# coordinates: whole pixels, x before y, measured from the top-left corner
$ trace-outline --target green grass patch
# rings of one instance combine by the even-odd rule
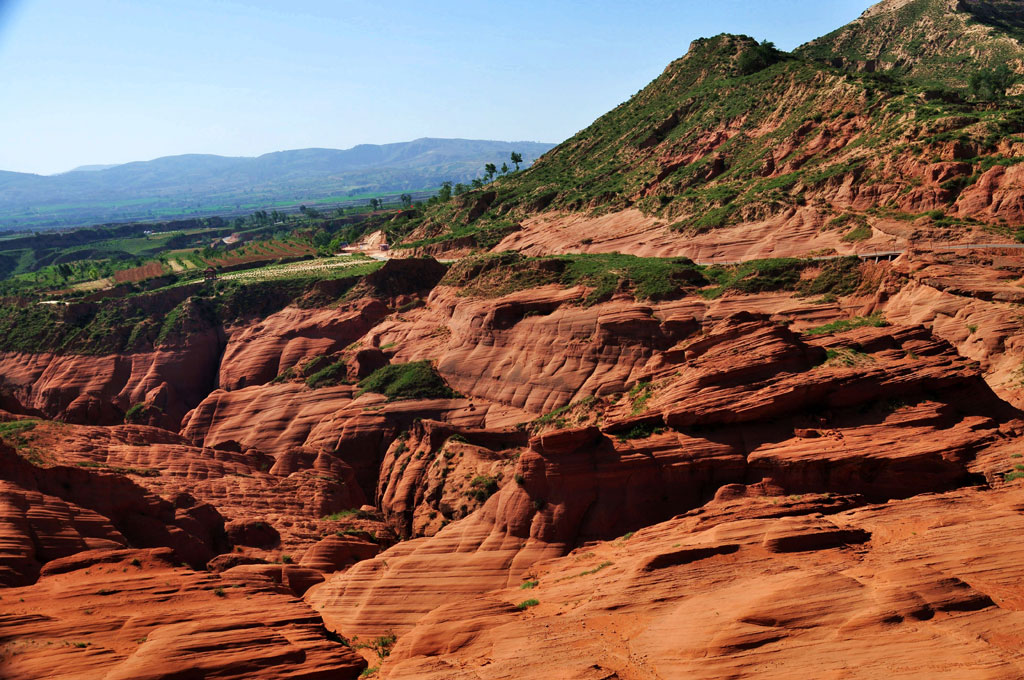
[[[854,228],[841,238],[842,241],[847,242],[856,242],[870,239],[873,232],[869,226],[859,225]]]
[[[592,289],[584,300],[584,304],[589,306],[605,300],[618,290],[628,290],[638,299],[662,299],[677,294],[682,288],[706,284],[700,268],[685,258],[645,258],[615,253],[548,256],[531,258],[515,253],[499,253],[464,259],[452,266],[442,283],[463,288],[464,293],[481,297],[498,297],[514,292],[544,285],[557,284],[567,287],[581,285]]]
[[[0,423],[0,438],[14,437],[23,434],[32,430],[38,425],[40,421],[34,420],[18,420]]]
[[[536,606],[540,604],[539,600],[532,598],[523,601],[516,605],[516,608],[521,611]]]
[[[876,313],[866,317],[857,317],[850,319],[838,320],[824,325],[811,328],[804,330],[803,334],[812,336],[843,332],[857,328],[864,327],[884,327],[888,325],[881,313]]]
[[[114,466],[102,463],[91,461],[84,461],[75,463],[76,466],[84,468],[95,469],[101,471],[129,475],[127,474],[146,477],[156,477],[162,475],[159,470],[151,468],[141,468]]]
[[[645,439],[655,434],[660,434],[666,431],[665,427],[657,425],[653,423],[642,423],[636,425],[625,431],[616,434],[617,440],[622,441],[641,439]]]
[[[352,509],[342,510],[323,516],[321,519],[331,521],[339,521],[345,519],[365,519],[372,518],[372,514],[359,509],[354,508]]]
[[[632,404],[631,409],[631,415],[637,415],[644,411],[646,405],[653,393],[653,389],[649,381],[640,381],[631,388],[627,395]]]
[[[375,371],[359,383],[359,394],[373,392],[385,395],[389,401],[412,399],[431,399],[456,398],[461,396],[447,385],[430,362],[425,360],[402,364],[390,364]]]
[[[471,489],[465,494],[481,502],[485,501],[498,490],[498,482],[496,478],[488,475],[478,475],[470,483]]]
[[[716,285],[701,292],[702,296],[708,299],[716,299],[726,292],[731,291],[747,294],[783,290],[795,290],[800,280],[800,273],[805,263],[801,259],[789,258],[775,258],[747,262],[731,266],[713,266],[708,268],[704,274]]]
[[[578,576],[585,576],[594,574],[614,564],[610,561],[606,561],[602,563],[591,569],[581,572]]]
[[[825,365],[840,367],[853,367],[869,363],[873,363],[874,359],[868,354],[849,348],[826,349],[826,358]]]
[[[343,384],[349,384],[347,377],[347,366],[345,362],[335,362],[323,368],[306,378],[305,382],[308,387],[315,389]]]
[[[538,430],[548,426],[554,426],[558,428],[563,428],[570,424],[567,415],[575,410],[588,409],[596,402],[596,398],[591,395],[582,399],[558,408],[534,420],[531,424],[534,430]]]

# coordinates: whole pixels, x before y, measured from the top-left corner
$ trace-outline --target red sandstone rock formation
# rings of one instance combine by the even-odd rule
[[[93,471],[119,482],[131,483],[182,508],[197,506],[215,508],[225,520],[226,539],[219,544],[223,551],[231,545],[245,548],[247,555],[276,560],[285,555],[297,562],[305,550],[323,537],[341,529],[360,528],[388,543],[392,534],[383,523],[364,513],[364,517],[345,517],[344,521],[325,519],[335,513],[359,508],[366,500],[351,467],[331,454],[288,450],[273,456],[251,448],[241,452],[191,446],[182,437],[157,428],[134,425],[96,427],[43,424],[27,433],[31,450],[44,451],[45,463],[62,465],[81,475]],[[52,474],[47,468],[37,474]]]
[[[704,336],[663,352],[648,378],[601,413],[602,426],[544,432],[519,451],[512,478],[476,512],[426,538],[404,542],[311,589],[306,598],[323,616],[329,627],[346,635],[406,634],[428,613],[450,601],[515,583],[538,563],[588,541],[608,539],[703,505],[724,485],[751,483],[768,476],[789,493],[859,493],[868,499],[885,500],[982,481],[969,469],[973,460],[991,450],[1003,451],[1011,434],[1001,423],[1009,424],[1017,413],[997,399],[975,371],[944,343],[915,328],[868,328],[810,342],[762,317],[741,313],[716,324]],[[422,445],[432,427],[416,432],[410,451],[427,454],[421,459],[392,450],[396,462],[404,455],[414,484],[392,474],[383,498],[386,510],[407,526],[422,527],[433,496],[443,505],[445,490],[428,470],[456,450]]]
[[[184,494],[178,495],[173,502],[156,496],[121,474],[67,466],[39,467],[22,459],[15,450],[0,442],[0,482],[3,486],[2,511],[4,532],[0,555],[0,571],[6,585],[31,583],[38,575],[40,566],[51,560],[66,557],[82,550],[129,545],[140,547],[166,546],[174,549],[179,559],[198,568],[227,547],[222,518],[215,508]]]
[[[874,678],[972,677],[1015,678],[1024,673],[1021,565],[1009,535],[1023,528],[1018,508],[1024,495],[1018,486],[990,492],[959,491],[858,508],[855,498],[774,495],[717,500],[701,509],[637,532],[630,537],[580,548],[563,558],[538,564],[525,574],[531,588],[521,588],[518,582],[478,595],[451,598],[402,634],[382,673],[382,677],[457,680],[464,678],[616,678],[829,677]],[[539,604],[516,608],[529,599]]]
[[[37,414],[74,422],[98,424],[114,424],[122,422],[125,412],[135,404],[147,404],[159,408],[161,415],[153,423],[176,431],[184,414],[202,400],[215,384],[221,344],[214,332],[192,337],[186,346],[133,354],[100,356],[84,355],[29,354],[9,352],[0,353],[0,386],[6,395],[4,406],[7,410]]]
[[[175,567],[171,550],[91,550],[48,563],[36,585],[3,590],[1,673],[6,678],[73,680],[100,678],[130,680],[196,677],[288,679],[357,678],[367,663],[323,629],[318,617],[273,579],[256,573],[211,574]]]

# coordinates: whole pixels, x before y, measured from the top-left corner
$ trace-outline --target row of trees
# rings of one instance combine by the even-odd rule
[[[517,172],[524,161],[521,153],[513,151],[510,155],[510,161],[515,167],[511,169],[506,161],[499,169],[494,163],[486,163],[484,167],[484,177],[474,178],[469,184],[447,181],[443,182],[437,194],[428,200],[428,205],[441,202],[446,202],[454,196],[459,196],[473,189],[482,188],[485,184],[494,180],[496,176]],[[399,199],[403,209],[410,209],[413,205],[412,196],[408,194],[402,194]],[[370,208],[375,211],[383,208],[384,204],[383,199],[373,198],[369,201]]]
[[[413,203],[413,199],[410,194],[404,193],[398,198],[403,209],[408,209],[412,207]],[[379,198],[372,198],[369,202],[371,209],[376,211],[382,209],[384,206],[384,200]]]

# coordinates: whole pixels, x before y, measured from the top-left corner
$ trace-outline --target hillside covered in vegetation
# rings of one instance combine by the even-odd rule
[[[953,238],[971,231],[1014,237],[1024,207],[1012,167],[1024,160],[1024,52],[1017,40],[1021,2],[948,2],[944,0],[881,3],[849,26],[789,54],[742,36],[723,35],[694,42],[689,51],[642,91],[545,155],[530,168],[393,227],[396,240],[441,248],[493,247],[526,219],[541,214],[579,214],[591,217],[631,210],[684,237],[767,220],[809,223],[853,242],[877,235]],[[889,54],[890,46],[902,45],[916,56],[912,60]]]

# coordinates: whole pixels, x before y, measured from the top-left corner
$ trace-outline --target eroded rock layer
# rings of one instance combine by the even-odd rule
[[[501,588],[522,578],[538,562],[592,540],[606,540],[702,506],[726,485],[755,483],[766,477],[788,493],[853,493],[878,501],[986,482],[972,465],[981,456],[1004,472],[1012,467],[1004,448],[1021,430],[1016,411],[996,397],[969,363],[920,328],[863,328],[809,342],[762,316],[738,313],[714,325],[702,335],[660,355],[657,368],[613,404],[591,399],[565,415],[576,422],[542,426],[526,448],[502,449],[514,440],[506,432],[492,431],[490,449],[477,432],[459,434],[427,423],[389,451],[390,475],[381,497],[382,507],[404,530],[433,535],[396,546],[313,588],[306,597],[323,615],[328,625],[348,635],[405,634],[433,609],[471,592]],[[478,476],[493,481],[496,488],[480,510],[437,532],[460,493],[476,498]],[[454,485],[438,482],[449,474],[457,476]]]
[[[367,662],[324,630],[318,616],[270,580],[251,574],[235,576],[195,572],[174,566],[170,549],[147,550],[91,550],[49,563],[36,585],[4,590],[4,610],[0,617],[0,669],[7,678],[76,680],[81,678],[162,679],[189,677],[258,678],[274,679],[357,678]]]
[[[860,507],[856,497],[784,496],[762,486],[754,499],[734,490],[703,508],[616,540],[580,548],[565,557],[535,565],[519,582],[474,598],[462,596],[439,606],[398,640],[384,678],[610,678],[835,677],[858,678],[1017,678],[1024,672],[1021,569],[1014,544],[1005,537],[1021,529],[1020,505],[1024,498],[1019,487],[985,492],[967,490]],[[522,652],[543,647],[543,655]]]

